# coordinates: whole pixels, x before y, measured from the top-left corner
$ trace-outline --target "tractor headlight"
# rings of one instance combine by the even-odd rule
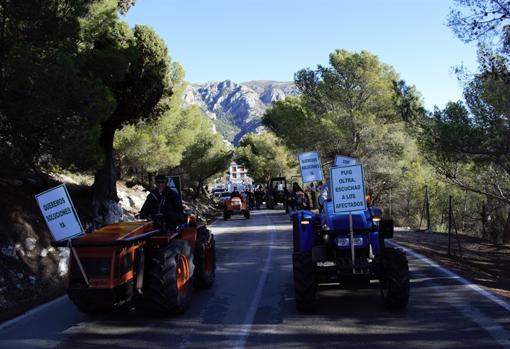
[[[354,246],[362,246],[363,244],[363,238],[361,237],[355,237],[353,238],[354,244]]]
[[[304,225],[310,224],[310,221],[308,220],[303,220],[302,219],[301,224]]]
[[[372,219],[372,223],[373,221],[374,225],[378,226],[380,221],[381,221],[381,217],[377,216],[375,216]]]
[[[348,247],[350,244],[350,239],[348,238],[339,237],[335,238],[335,243],[337,247]]]
[[[350,238],[346,237],[336,237],[335,239],[335,243],[337,247],[349,247],[350,245]],[[363,246],[363,243],[364,241],[362,237],[355,237],[353,238],[354,246]]]

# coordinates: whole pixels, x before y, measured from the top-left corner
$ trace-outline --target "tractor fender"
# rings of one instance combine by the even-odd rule
[[[373,232],[369,233],[369,238],[370,244],[372,248],[372,251],[374,255],[378,255],[380,254],[381,244],[381,240],[378,232]]]
[[[293,246],[295,252],[310,252],[315,244],[315,237],[314,228],[316,217],[311,211],[304,211],[300,211],[294,212],[291,216],[293,224]]]

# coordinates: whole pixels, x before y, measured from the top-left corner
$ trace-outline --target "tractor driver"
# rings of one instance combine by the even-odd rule
[[[167,184],[167,178],[163,175],[157,175],[155,178],[156,188],[149,193],[144,204],[140,212],[140,218],[148,218],[153,215],[160,214],[162,213],[168,226],[174,226],[183,222],[184,216],[182,203],[179,194],[169,188]]]
[[[325,204],[325,202],[331,200],[330,187],[329,189],[330,185],[329,181],[327,182],[319,188],[320,192],[318,198],[320,212],[324,208]]]
[[[237,188],[237,186],[234,186],[233,191],[231,193],[231,198],[237,197],[242,199],[242,197],[240,193]]]

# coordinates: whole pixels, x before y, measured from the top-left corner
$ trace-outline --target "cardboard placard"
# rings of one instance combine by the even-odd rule
[[[58,241],[67,240],[84,234],[83,228],[65,185],[62,184],[35,196],[37,202],[54,240]]]
[[[355,158],[348,157],[346,156],[336,155],[335,160],[335,167],[349,166],[354,165],[358,162],[357,161]]]
[[[305,183],[316,181],[322,181],[323,179],[322,169],[320,159],[319,153],[315,151],[310,151],[312,152],[307,152],[298,154],[298,158],[300,169],[301,174],[302,182]]]
[[[353,166],[335,167],[330,168],[330,176],[331,190],[333,202],[333,209],[335,213],[347,212],[365,210],[366,206],[363,169],[362,165],[351,165]]]

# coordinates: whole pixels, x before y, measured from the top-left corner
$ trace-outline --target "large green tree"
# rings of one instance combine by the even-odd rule
[[[257,182],[264,183],[272,177],[287,176],[297,173],[297,159],[296,155],[291,153],[287,147],[282,144],[281,140],[276,137],[273,133],[267,132],[259,134],[252,133],[245,136],[240,143],[240,147],[236,149],[236,158],[238,163],[245,165],[248,169],[251,177]]]
[[[435,168],[445,179],[461,188],[484,195],[491,200],[495,200],[510,205],[510,110],[508,106],[510,87],[504,80],[487,72],[483,72],[476,75],[472,81],[464,87],[466,102],[449,103],[443,110],[436,109],[432,115],[423,121],[423,132],[420,136],[420,143],[429,160]],[[505,242],[510,241],[510,213],[502,237]]]
[[[195,106],[182,108],[182,96],[186,85],[184,81],[184,71],[178,64],[174,64],[171,68],[173,95],[164,99],[168,109],[158,118],[140,121],[136,124],[125,125],[115,136],[115,149],[121,166],[130,169],[138,168],[149,174],[175,167],[181,163],[184,151],[194,142],[197,136],[196,130],[200,128],[205,117],[199,108]]]
[[[317,70],[305,69],[295,73],[295,83],[301,93],[300,97],[287,99],[276,103],[264,114],[263,123],[284,140],[287,145],[299,151],[316,149],[320,151],[323,161],[330,164],[338,154],[358,158],[365,166],[367,180],[372,191],[385,192],[396,182],[404,167],[401,161],[406,147],[412,145],[406,132],[404,119],[415,119],[423,110],[419,96],[413,88],[404,84],[392,67],[379,61],[375,55],[365,51],[355,53],[344,50],[335,50],[329,57],[329,66],[318,66]]]
[[[99,149],[98,138],[101,129],[100,125],[116,106],[108,88],[90,73],[88,64],[82,59],[89,54],[90,45],[85,44],[85,37],[82,33],[84,18],[91,18],[91,12],[97,11],[98,4],[105,4],[103,0],[80,1],[76,0],[20,1],[2,0],[0,4],[0,157],[9,163],[9,168],[15,167],[21,170],[31,169],[37,172],[56,166],[70,169],[91,170],[102,160]],[[125,11],[135,2],[131,0],[119,0],[118,4],[111,2],[110,21],[95,21],[97,28],[109,26],[116,15],[115,7]]]
[[[89,6],[87,2],[72,0],[56,0],[42,1],[29,0],[25,1],[0,1],[0,155],[12,165],[21,168],[31,168],[38,171],[48,165],[74,166],[80,168],[90,168],[98,161],[96,140],[99,129],[98,125],[113,106],[110,101],[104,98],[105,90],[102,85],[91,79],[81,68],[79,43],[80,39],[80,25],[79,18],[88,14]]]
[[[233,150],[230,145],[226,143],[220,135],[212,131],[212,122],[208,119],[202,116],[201,123],[194,129],[195,137],[194,142],[187,147],[183,154],[182,160],[179,166],[172,170],[183,175],[185,183],[194,189],[195,196],[200,195],[203,187],[210,178],[223,172],[228,168],[233,156]]]
[[[480,63],[479,72],[464,80],[464,92],[465,102],[449,103],[443,110],[437,109],[428,117],[423,119],[420,143],[424,152],[439,174],[448,181],[460,188],[485,196],[489,206],[496,209],[489,213],[493,216],[500,216],[500,212],[505,210],[501,205],[506,205],[506,217],[492,221],[500,228],[498,241],[510,242],[510,212],[508,208],[510,201],[510,98],[510,73],[507,62],[510,57],[508,23],[510,16],[510,3],[493,0],[456,0],[457,7],[450,13],[449,24],[461,40],[478,42],[479,46],[478,58]]]
[[[158,117],[168,108],[163,97],[170,95],[172,86],[169,73],[170,61],[166,46],[153,30],[144,26],[137,26],[133,29],[128,28],[127,23],[117,20],[117,2],[112,0],[105,0],[92,5],[89,15],[82,20],[83,45],[84,54],[83,63],[88,69],[91,79],[99,80],[107,89],[109,98],[113,101],[114,107],[101,123],[99,142],[104,160],[96,173],[94,184],[93,206],[94,214],[97,216],[103,203],[110,200],[117,201],[116,182],[117,178],[114,164],[113,147],[115,132],[127,124]]]

